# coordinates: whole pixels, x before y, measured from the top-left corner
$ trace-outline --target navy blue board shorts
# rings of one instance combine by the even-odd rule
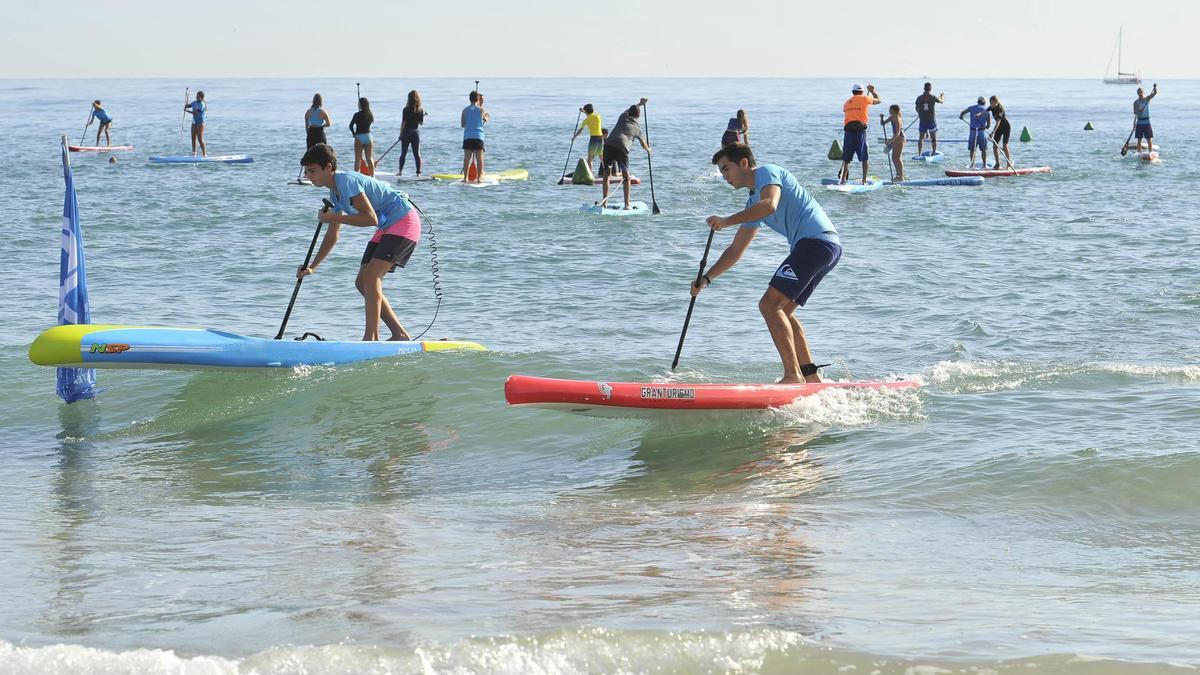
[[[938,130],[935,119],[927,120],[923,119],[919,121],[919,133],[936,133]]]
[[[864,162],[868,160],[868,147],[865,129],[856,131],[854,130],[844,129],[843,156],[843,161],[846,162],[852,161],[857,155],[858,160]]]
[[[1151,124],[1147,122],[1148,123],[1138,123],[1135,128],[1135,138],[1139,140],[1146,139],[1152,139],[1153,133]]]
[[[968,135],[968,151],[974,151],[978,148],[986,152],[987,146],[987,129],[971,129]]]
[[[839,263],[843,248],[838,244],[821,239],[808,238],[799,240],[783,263],[778,267],[770,281],[769,285],[802,307],[825,275]]]

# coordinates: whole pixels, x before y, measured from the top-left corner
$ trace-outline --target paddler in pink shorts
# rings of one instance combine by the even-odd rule
[[[389,340],[409,340],[410,336],[398,319],[382,290],[383,277],[398,267],[404,267],[420,239],[421,223],[417,210],[405,194],[398,191],[390,184],[356,172],[337,170],[336,153],[331,146],[321,143],[310,147],[300,160],[305,174],[314,186],[327,188],[334,208],[318,213],[318,221],[330,224],[315,258],[309,267],[298,268],[297,279],[313,274],[337,244],[341,225],[375,228],[374,235],[366,246],[354,284],[365,301],[365,320],[364,341],[378,341],[380,319],[392,331]]]

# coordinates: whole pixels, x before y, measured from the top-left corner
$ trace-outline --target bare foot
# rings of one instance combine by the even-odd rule
[[[388,341],[411,341],[411,336],[406,333],[401,335],[395,334],[389,337]]]
[[[794,375],[786,375],[776,382],[776,384],[798,384],[804,381],[800,376]]]

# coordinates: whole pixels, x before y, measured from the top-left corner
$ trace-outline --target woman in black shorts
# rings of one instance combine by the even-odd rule
[[[1008,146],[1011,134],[1011,127],[1004,108],[997,96],[993,95],[989,99],[989,106],[987,110],[991,113],[994,121],[992,137],[995,163],[992,169],[1000,169],[1000,151],[1002,146],[1008,168],[1013,168],[1012,158]]]

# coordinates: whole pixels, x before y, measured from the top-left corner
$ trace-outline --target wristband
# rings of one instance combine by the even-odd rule
[[[706,284],[711,286],[712,282],[712,280],[709,275],[706,273],[701,276],[708,283]]]

